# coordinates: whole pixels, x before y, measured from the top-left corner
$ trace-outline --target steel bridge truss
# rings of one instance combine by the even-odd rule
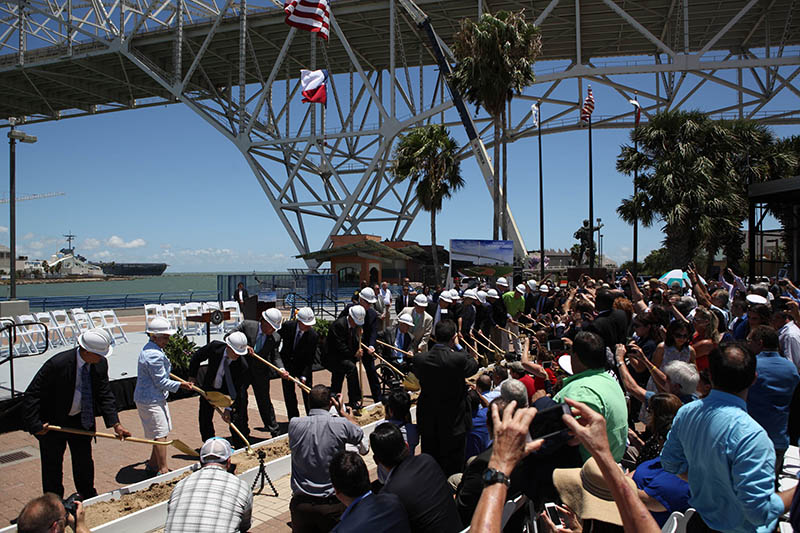
[[[440,75],[431,75],[432,56],[415,26],[394,1],[363,3],[334,2],[329,43],[285,25],[275,6],[248,6],[247,0],[89,0],[20,0],[0,3],[0,91],[17,104],[0,101],[0,110],[33,122],[182,102],[237,146],[300,254],[315,250],[308,235],[324,227],[326,248],[334,235],[366,232],[378,224],[391,239],[403,239],[419,210],[411,184],[397,181],[390,172],[393,145],[398,136],[411,127],[433,122],[461,127]],[[536,64],[537,83],[514,101],[505,138],[511,142],[534,134],[529,103],[539,100],[547,111],[541,122],[544,134],[576,129],[586,82],[611,87],[622,99],[641,98],[643,120],[662,110],[690,106],[696,93],[711,86],[727,91],[732,98],[707,112],[713,116],[756,119],[772,125],[800,123],[800,105],[790,105],[791,111],[771,111],[770,103],[780,94],[800,98],[794,79],[800,74],[799,34],[791,24],[797,12],[796,0],[696,2],[710,5],[708,14],[694,22],[688,0],[668,0],[658,12],[629,0],[550,0],[546,2],[479,0],[460,2],[457,8],[438,0],[417,1],[423,10],[436,12],[432,22],[445,43],[450,42],[460,16],[477,16],[484,10],[529,8],[527,14],[543,29],[545,57],[558,66],[546,71],[547,62]],[[300,103],[300,68],[331,70],[327,106]],[[594,128],[632,128],[633,109],[615,115],[594,115]],[[378,61],[374,47],[351,46],[349,39],[371,32],[383,35]],[[475,121],[488,148],[495,143],[490,118],[478,111]],[[605,17],[602,40],[580,12],[588,3],[593,21]],[[81,79],[58,67],[77,64],[84,70]],[[558,43],[565,51],[548,58],[548,42]],[[636,54],[623,45],[638,41]],[[472,156],[465,142],[461,158]],[[652,90],[642,90],[644,79]]]

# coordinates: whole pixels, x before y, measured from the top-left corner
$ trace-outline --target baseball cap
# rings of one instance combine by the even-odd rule
[[[746,300],[751,304],[767,304],[768,302],[767,298],[757,294],[749,294],[746,296]]]
[[[109,357],[113,351],[110,338],[106,332],[100,328],[93,328],[81,334],[78,338],[78,344],[85,350],[103,357]]]
[[[429,303],[427,297],[423,294],[418,294],[414,299],[414,304],[417,306],[422,306],[426,307]]]
[[[212,463],[216,462],[223,463],[230,459],[232,452],[231,444],[225,439],[220,437],[212,437],[205,442],[201,448],[200,453],[200,463]]]

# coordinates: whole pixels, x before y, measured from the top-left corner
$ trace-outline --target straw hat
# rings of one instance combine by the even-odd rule
[[[621,517],[610,490],[595,459],[591,456],[581,468],[563,469],[556,469],[553,473],[553,482],[563,502],[573,509],[578,517],[584,520],[591,519],[617,525],[622,525]],[[633,479],[625,476],[626,483],[630,485],[634,491],[638,490],[636,484]]]

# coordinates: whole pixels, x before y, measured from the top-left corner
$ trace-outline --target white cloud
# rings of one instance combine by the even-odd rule
[[[34,233],[30,232],[28,232],[20,239],[25,240],[30,240],[34,238],[35,237]]]
[[[100,259],[105,259],[111,257],[112,254],[107,250],[104,250],[100,252],[95,254],[95,258],[96,257]]]
[[[229,249],[224,249],[207,248],[203,249],[191,249],[181,250],[179,253],[182,255],[193,257],[204,257],[222,255],[231,255],[232,251]]]
[[[86,250],[93,250],[99,248],[102,244],[100,240],[93,238],[88,238],[83,241],[82,248]]]
[[[147,244],[144,239],[138,238],[126,242],[120,236],[112,235],[106,242],[107,245],[114,248],[124,248],[126,249],[143,247]]]
[[[0,226],[0,233],[8,233],[8,227],[4,226]]]

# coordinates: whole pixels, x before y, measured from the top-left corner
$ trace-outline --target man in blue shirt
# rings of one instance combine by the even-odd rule
[[[691,494],[690,503],[699,513],[690,522],[690,531],[694,525],[701,531],[709,529],[733,533],[767,533],[773,530],[780,515],[787,510],[794,494],[794,489],[780,493],[774,491],[775,455],[773,445],[764,429],[746,413],[748,390],[756,378],[756,359],[742,343],[729,343],[710,353],[709,358],[713,389],[706,398],[686,404],[678,411],[661,454],[663,469],[689,481]]]
[[[752,352],[757,353],[756,360],[757,378],[749,390],[747,398],[747,408],[749,415],[765,429],[775,448],[776,460],[776,478],[782,469],[784,455],[789,445],[788,426],[789,410],[795,389],[800,380],[800,376],[794,364],[779,353],[779,337],[775,329],[764,325],[753,328],[748,337],[749,346]]]

